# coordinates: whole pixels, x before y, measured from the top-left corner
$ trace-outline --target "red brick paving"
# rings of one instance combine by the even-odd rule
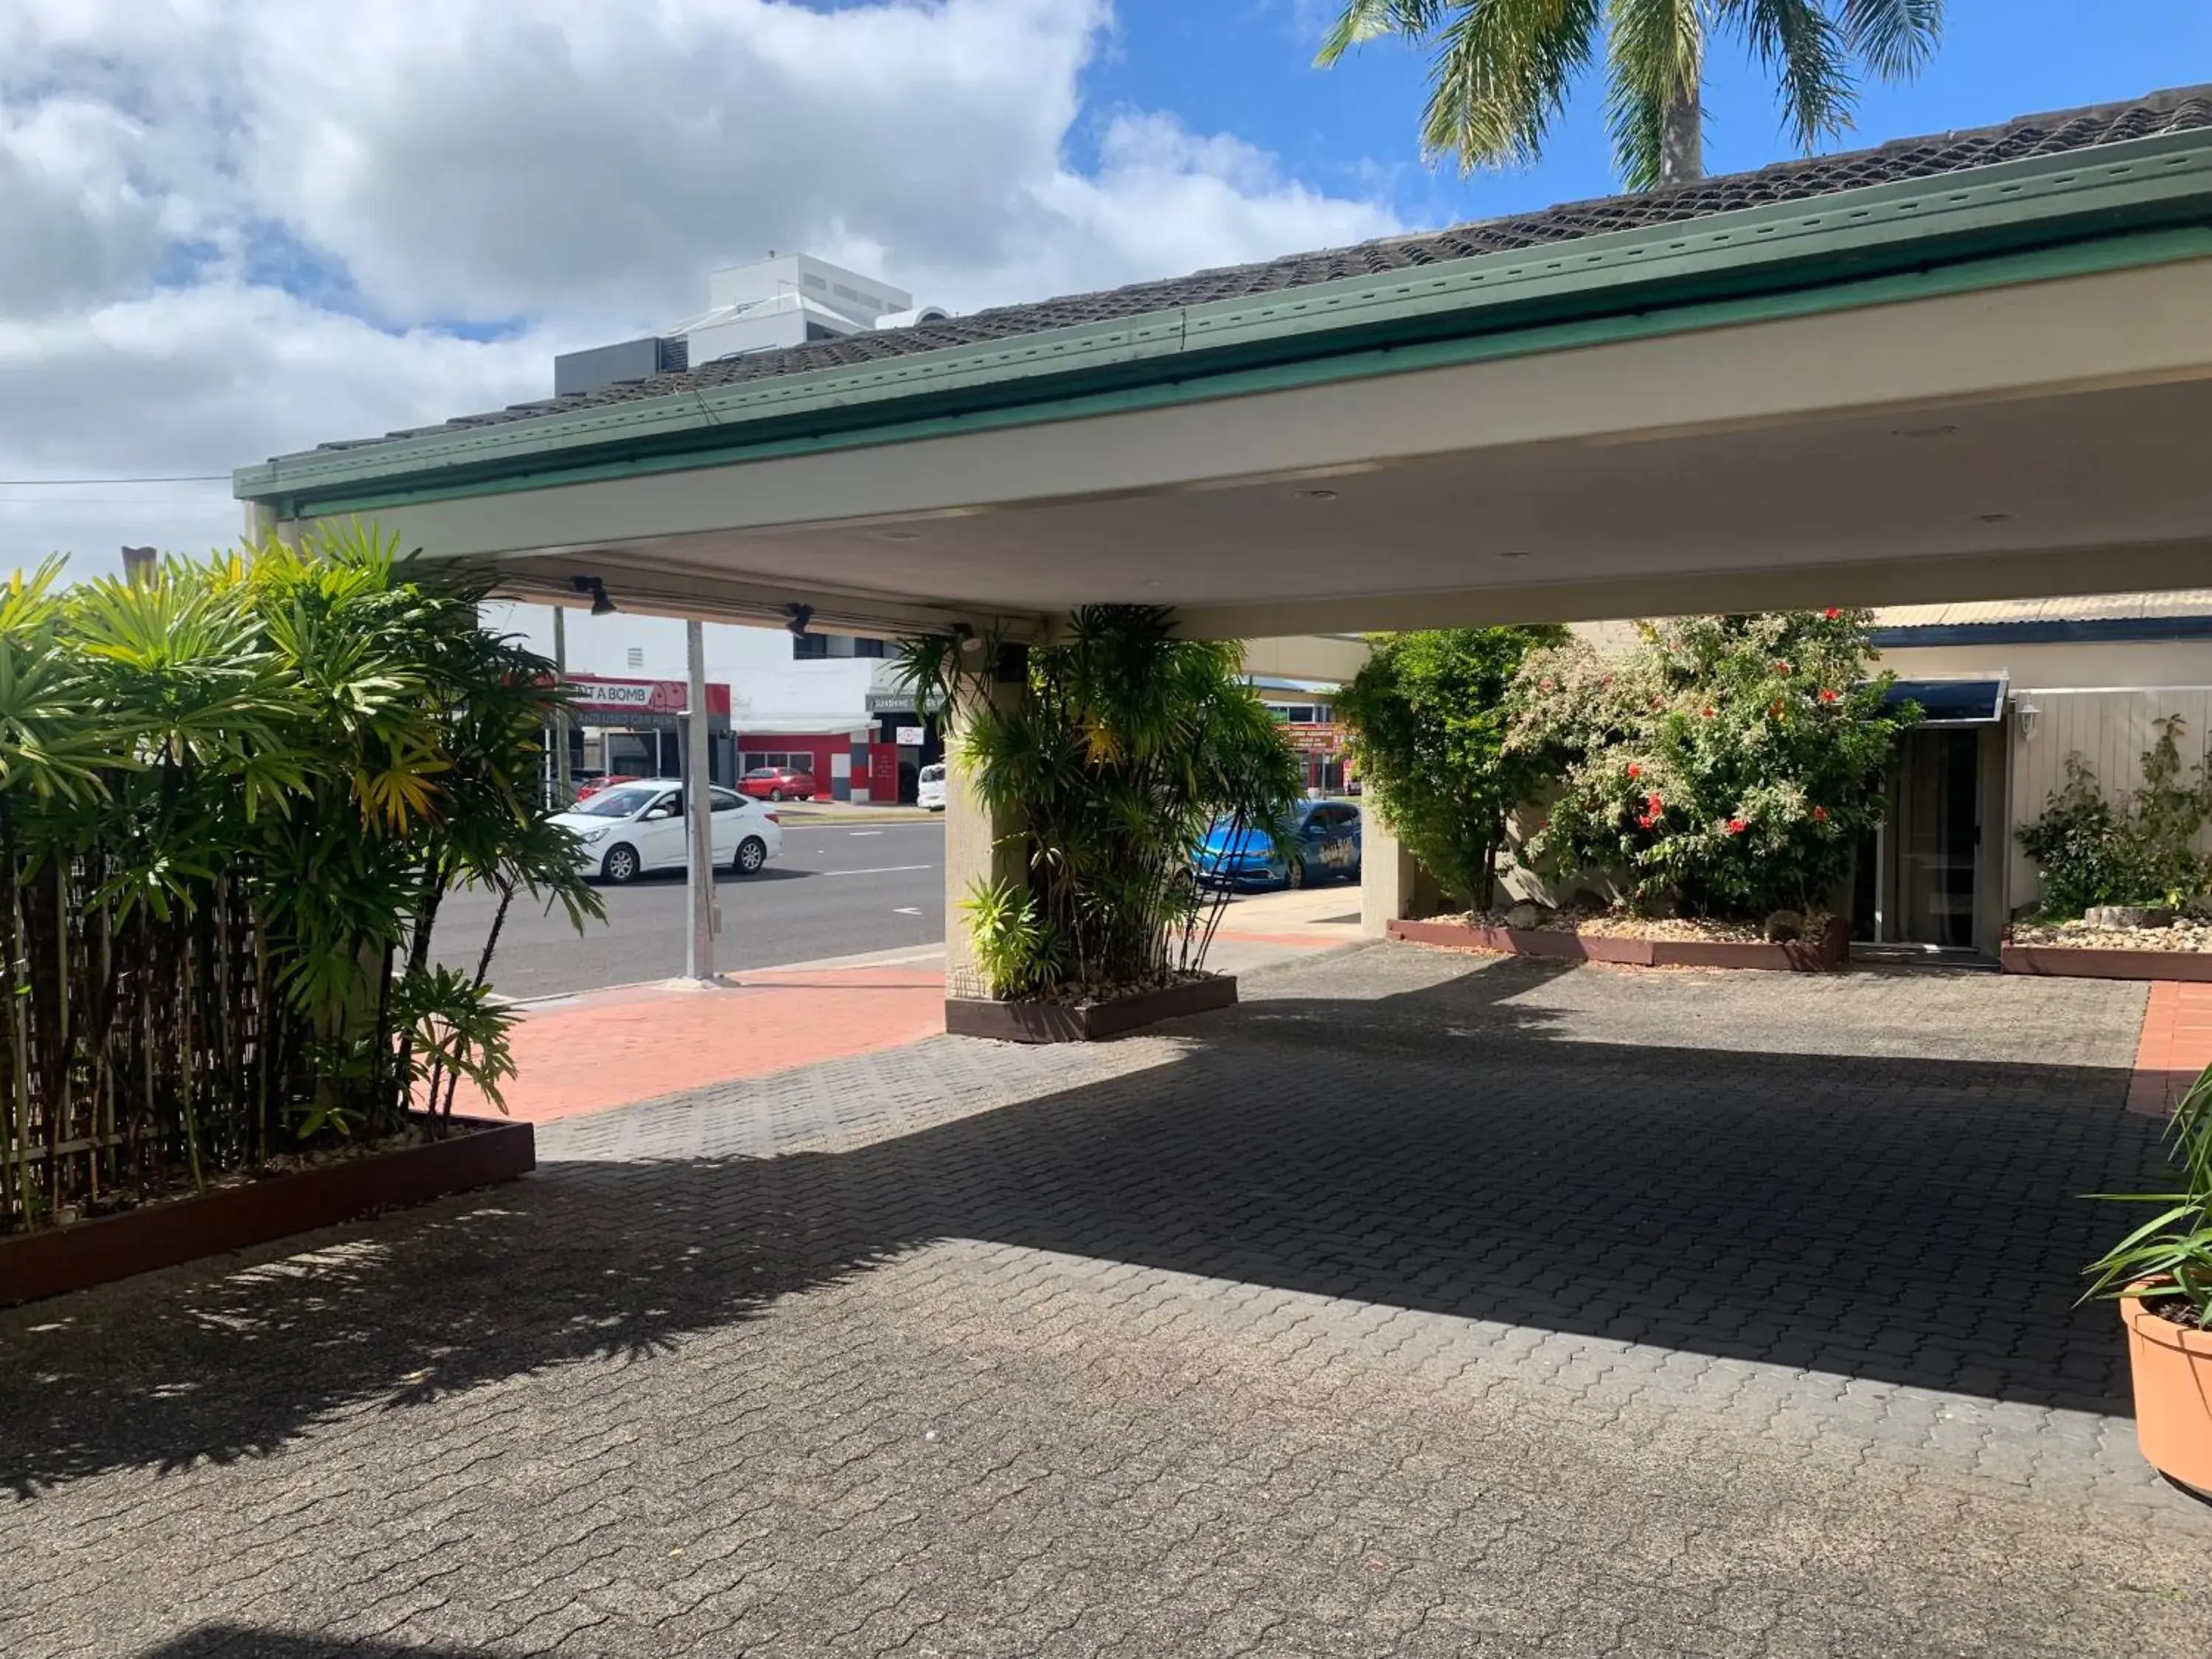
[[[2198,1075],[2212,1062],[2212,984],[2159,981],[2151,985],[2127,1106],[2129,1110],[2158,1117],[2168,1115]]]
[[[540,1122],[647,1100],[731,1079],[762,1076],[797,1066],[905,1044],[943,1030],[944,993],[941,969],[921,967],[773,970],[732,975],[721,989],[656,984],[617,988],[528,1008],[512,1038],[519,1074],[503,1090],[509,1113],[517,1119]],[[457,1110],[487,1110],[464,1089]]]

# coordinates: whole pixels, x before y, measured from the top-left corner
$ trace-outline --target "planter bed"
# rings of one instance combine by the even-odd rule
[[[1839,967],[1849,957],[1849,925],[1844,918],[1833,917],[1818,939],[1783,943],[1662,939],[1480,926],[1457,921],[1391,921],[1387,927],[1390,938],[1409,942],[1547,959],[1597,962],[1632,966],[1742,969],[1777,971],[1823,971]]]
[[[2116,980],[2212,982],[2212,953],[2168,950],[2134,950],[2045,945],[2017,945],[2008,942],[2000,947],[2000,966],[2005,973]]]
[[[1098,1041],[1166,1019],[1232,1006],[1237,1001],[1235,976],[1218,974],[1103,1002],[1079,1005],[1037,1000],[1006,1000],[948,997],[945,1005],[945,1029],[950,1034],[1030,1043],[1045,1043]]]
[[[447,1138],[331,1162],[0,1241],[0,1306],[18,1304],[258,1244],[360,1217],[516,1178],[535,1169],[534,1133],[530,1123],[456,1116]]]

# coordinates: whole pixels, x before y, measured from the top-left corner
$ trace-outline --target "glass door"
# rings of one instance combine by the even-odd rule
[[[1970,950],[1975,945],[1976,897],[1982,836],[1979,820],[1979,727],[1922,729],[1905,737],[1900,758],[1894,838],[1899,917],[1893,936],[1906,943]]]

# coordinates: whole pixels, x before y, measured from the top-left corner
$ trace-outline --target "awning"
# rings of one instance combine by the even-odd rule
[[[1897,680],[1885,696],[1885,703],[1892,707],[1908,702],[1920,706],[1925,725],[1934,726],[1976,726],[2001,721],[2008,683],[2003,678],[1987,679],[1947,679]]]

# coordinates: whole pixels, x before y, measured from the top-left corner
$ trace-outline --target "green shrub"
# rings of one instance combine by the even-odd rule
[[[2179,745],[2186,725],[2178,714],[2162,720],[2152,747],[2139,757],[2142,784],[2116,805],[2104,797],[2094,770],[2077,754],[2068,757],[2066,782],[2049,797],[2044,817],[2015,832],[2023,848],[2040,868],[2043,911],[2052,917],[2076,917],[2092,905],[2184,905],[2201,896],[2212,879],[2212,864],[2196,849],[2197,838],[2212,809],[2212,783],[2203,763],[2185,781]]]
[[[1568,635],[1558,627],[1431,629],[1380,638],[1368,662],[1336,698],[1337,712],[1352,732],[1352,753],[1368,802],[1450,897],[1481,908],[1491,904],[1506,815],[1543,782],[1544,757],[1507,746],[1516,708],[1515,674],[1529,651],[1563,645]]]
[[[1011,838],[1021,851],[1021,879],[980,884],[963,904],[980,968],[995,996],[1103,997],[1163,983],[1201,967],[1219,908],[1202,901],[1190,868],[1193,855],[1216,816],[1227,815],[1279,834],[1302,785],[1302,769],[1282,728],[1243,678],[1237,645],[1176,638],[1170,612],[1153,606],[1100,605],[1076,611],[1056,643],[1016,650],[937,635],[906,641],[900,672],[926,707],[945,707],[957,727],[954,762],[992,812],[1018,825]],[[1019,696],[992,696],[978,669],[1020,685]]]
[[[1562,792],[1524,852],[1544,869],[1610,872],[1639,907],[1670,902],[1693,914],[1757,918],[1778,908],[1818,908],[1831,903],[1848,875],[1859,842],[1886,811],[1886,776],[1899,734],[1918,718],[1917,708],[1884,705],[1891,677],[1869,675],[1869,612],[1831,610],[1690,617],[1640,626],[1640,646],[1624,659],[1602,656],[1580,640],[1530,656],[1519,672],[1522,702],[1511,743],[1561,778]]]

